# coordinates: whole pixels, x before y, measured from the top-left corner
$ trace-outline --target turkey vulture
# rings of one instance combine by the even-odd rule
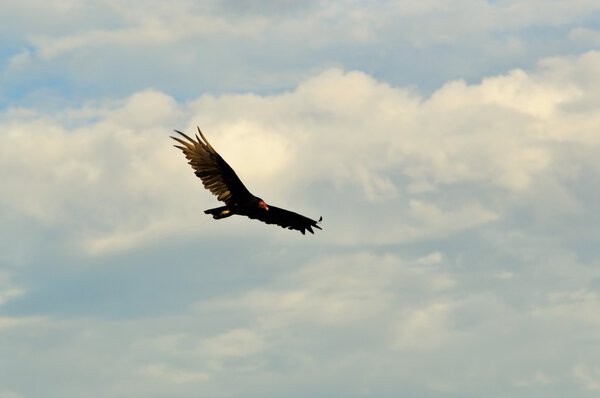
[[[182,137],[170,136],[181,145],[173,145],[177,148],[181,149],[195,173],[201,180],[204,186],[221,201],[225,202],[225,206],[205,210],[204,213],[212,215],[214,219],[222,219],[235,214],[246,216],[252,219],[256,219],[268,224],[275,224],[293,230],[297,230],[304,234],[306,230],[314,234],[312,227],[320,229],[318,223],[322,221],[322,216],[316,221],[296,213],[266,204],[262,199],[251,194],[241,181],[234,171],[209,143],[198,127],[199,138],[196,133],[196,140],[179,131],[173,130]]]

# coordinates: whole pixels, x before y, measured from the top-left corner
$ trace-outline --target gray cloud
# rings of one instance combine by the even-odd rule
[[[278,4],[264,14],[259,3],[217,2],[139,3],[59,2],[50,7],[31,1],[5,4],[15,18],[0,28],[12,45],[4,48],[0,164],[0,398],[25,398],[44,392],[46,397],[195,397],[199,395],[230,397],[410,396],[419,397],[595,397],[600,384],[597,339],[600,326],[600,277],[598,269],[598,116],[600,55],[584,48],[594,42],[596,2],[406,2]],[[174,127],[191,133],[197,124],[250,188],[269,202],[315,217],[324,215],[324,230],[310,237],[239,218],[215,222],[201,212],[216,203],[200,184],[167,136]]]
[[[539,58],[585,51],[589,31],[596,28],[589,18],[599,12],[594,1],[540,3],[536,1],[502,2],[350,2],[273,3],[223,2],[202,3],[183,1],[169,6],[157,1],[118,3],[107,1],[88,2],[84,5],[69,2],[49,8],[46,4],[31,0],[26,7],[20,2],[7,4],[5,10],[11,21],[1,29],[11,44],[1,71],[4,103],[40,103],[39,96],[50,95],[71,103],[91,98],[123,96],[149,88],[156,88],[181,98],[193,98],[200,93],[251,92],[270,93],[290,89],[307,77],[334,66],[365,71],[379,79],[398,85],[413,85],[428,93],[450,79],[465,78],[472,82],[515,66],[532,67]]]
[[[0,329],[4,341],[11,342],[2,351],[9,357],[36,355],[35,365],[19,360],[4,374],[13,390],[27,396],[32,387],[27,376],[37,375],[38,386],[45,386],[49,397],[87,393],[91,396],[156,395],[196,396],[198,389],[228,396],[296,396],[309,393],[322,397],[334,391],[353,396],[407,393],[419,396],[480,395],[484,390],[491,396],[501,396],[508,391],[513,396],[562,396],[566,391],[590,398],[596,391],[596,350],[576,342],[594,337],[598,331],[599,296],[585,287],[570,291],[563,280],[543,285],[535,274],[543,269],[560,267],[575,277],[586,264],[550,260],[557,252],[545,255],[536,247],[530,246],[545,264],[517,260],[519,268],[512,277],[497,278],[490,268],[453,271],[461,266],[460,258],[448,252],[432,263],[424,264],[421,258],[404,258],[392,253],[382,255],[351,251],[342,255],[320,256],[289,271],[280,272],[269,282],[251,286],[239,295],[223,294],[198,302],[183,314],[107,322],[96,319],[44,319]],[[511,301],[514,291],[528,292],[516,306]],[[49,372],[56,358],[68,359],[61,368]],[[78,382],[66,387],[62,379],[76,374]],[[102,379],[104,388],[95,392],[88,387]],[[24,330],[36,330],[24,339]],[[40,339],[47,344],[31,346]]]

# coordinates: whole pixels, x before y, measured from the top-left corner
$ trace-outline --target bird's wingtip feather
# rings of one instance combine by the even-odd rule
[[[184,137],[188,140],[193,143],[195,143],[195,141],[187,135],[184,133],[178,130],[173,130],[177,133]],[[180,139],[177,137],[170,136],[172,138],[179,141]]]
[[[197,128],[199,134],[202,139],[205,146],[209,148],[212,152],[216,154],[216,152],[212,146],[203,134],[198,125]]]

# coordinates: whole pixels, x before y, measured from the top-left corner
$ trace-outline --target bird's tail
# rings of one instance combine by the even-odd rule
[[[209,209],[204,211],[205,214],[210,214],[212,215],[214,219],[220,219],[228,217],[234,214],[228,206],[223,206],[217,208]]]

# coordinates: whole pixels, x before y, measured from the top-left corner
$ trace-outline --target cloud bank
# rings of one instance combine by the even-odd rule
[[[515,70],[472,85],[459,81],[449,82],[427,98],[412,91],[382,83],[361,72],[330,69],[303,82],[293,91],[270,96],[244,95],[204,96],[181,104],[158,90],[147,90],[121,100],[68,109],[52,116],[29,109],[7,109],[1,117],[6,143],[2,155],[4,217],[30,219],[43,228],[64,230],[77,245],[95,253],[147,243],[171,234],[219,230],[231,220],[197,228],[203,218],[199,211],[215,203],[204,191],[179,153],[169,146],[168,132],[175,126],[191,133],[198,124],[251,189],[275,204],[286,203],[307,213],[326,212],[327,231],[322,238],[337,244],[391,244],[444,236],[489,223],[506,222],[524,209],[538,219],[526,227],[546,228],[548,223],[588,212],[593,205],[586,194],[586,180],[598,172],[594,164],[598,119],[593,104],[597,102],[596,72],[600,56],[594,51],[574,59],[547,59],[534,71]],[[248,222],[230,221],[246,228]],[[260,232],[279,236],[281,231]]]

